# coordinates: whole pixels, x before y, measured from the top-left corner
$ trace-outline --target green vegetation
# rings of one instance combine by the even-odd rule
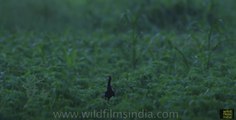
[[[36,1],[28,0],[0,0],[0,116],[1,120],[47,120],[56,119],[52,112],[82,112],[109,109],[127,112],[132,111],[169,112],[178,112],[178,120],[214,120],[219,119],[219,110],[225,108],[236,108],[236,59],[235,50],[236,4],[235,0],[229,0],[225,1],[217,0],[139,0],[132,1],[124,0],[65,0],[40,0]],[[108,103],[103,97],[106,87],[108,74],[113,78],[112,85],[116,94]],[[121,118],[113,118],[118,120]]]

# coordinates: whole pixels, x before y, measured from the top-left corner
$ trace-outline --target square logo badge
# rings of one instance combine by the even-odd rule
[[[220,109],[220,114],[219,112],[220,116],[220,119],[223,120],[233,120],[234,118],[234,109]]]

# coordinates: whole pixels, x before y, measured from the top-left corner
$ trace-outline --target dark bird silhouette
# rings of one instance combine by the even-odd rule
[[[111,80],[111,76],[108,77],[107,91],[105,93],[105,99],[109,101],[109,99],[113,96],[115,96],[115,94],[113,90],[112,91]]]

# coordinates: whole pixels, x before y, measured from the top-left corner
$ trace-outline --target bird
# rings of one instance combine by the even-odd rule
[[[108,76],[107,90],[105,93],[105,99],[109,101],[109,99],[113,96],[115,96],[115,94],[112,88],[111,83],[111,78],[112,80],[111,76]]]

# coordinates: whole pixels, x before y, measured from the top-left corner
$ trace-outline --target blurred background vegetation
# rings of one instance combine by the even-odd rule
[[[234,24],[234,18],[235,0],[228,0],[227,2],[219,0],[197,0],[199,1],[191,0],[167,0],[169,1],[161,0],[142,0],[130,1],[122,0],[118,1],[112,0],[97,1],[89,0],[82,0],[78,1],[70,0],[65,1],[61,0],[39,0],[41,1],[24,0],[20,2],[15,0],[0,0],[0,15],[1,29],[6,30],[17,30],[21,29],[32,30],[56,30],[62,31],[66,29],[85,30],[95,30],[100,29],[112,31],[124,31],[130,28],[128,26],[124,26],[124,17],[129,17],[129,19],[137,19],[137,27],[143,31],[150,31],[162,28],[176,29],[175,28],[181,29],[188,27],[192,27],[200,23],[204,24],[207,23],[211,23],[221,19],[226,23]]]

